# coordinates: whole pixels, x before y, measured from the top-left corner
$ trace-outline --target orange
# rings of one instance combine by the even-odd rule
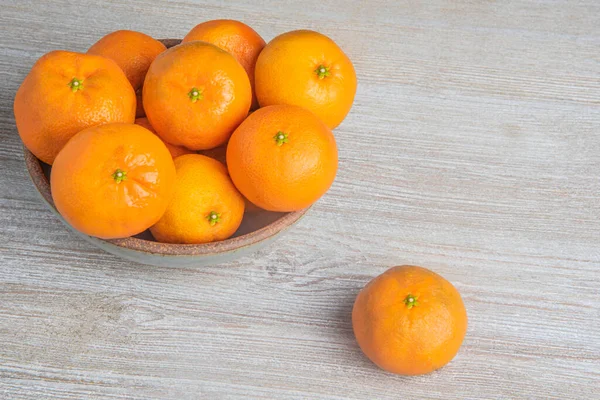
[[[191,150],[181,146],[177,146],[164,142],[165,145],[169,151],[173,159],[181,155],[195,153]],[[149,122],[147,118],[138,118],[137,118],[134,123],[145,128],[152,132],[154,135],[156,132]]]
[[[249,26],[239,21],[233,20],[211,20],[200,24],[196,26],[183,38],[183,42],[196,41],[196,40],[203,41],[213,44],[233,55],[236,59],[245,69],[249,78],[252,88],[253,97],[252,104],[253,109],[258,107],[258,103],[254,94],[254,73],[256,61],[260,53],[265,46],[265,42],[261,36]]]
[[[150,229],[154,237],[161,242],[174,243],[203,243],[221,240],[225,239],[233,235],[240,225],[244,214],[244,200],[231,181],[223,164],[211,158],[196,154],[182,155],[174,160],[177,173],[174,196],[162,218]]]
[[[321,197],[333,183],[337,171],[338,159],[336,143],[331,131],[322,121],[309,111],[297,106],[279,105],[261,108],[253,113],[236,129],[229,142],[227,150],[227,163],[231,178],[240,191],[246,198],[259,207],[271,211],[296,211],[309,206]]]
[[[148,70],[143,89],[143,103],[148,119],[160,137],[167,142],[194,150],[210,149],[226,143],[234,129],[242,122],[248,113],[251,101],[251,90],[248,76],[243,68],[232,55],[211,44],[199,41],[194,41],[172,47],[157,57]]]
[[[158,55],[166,50],[166,47],[159,41],[145,34],[139,32],[126,30],[119,30],[106,35],[88,49],[87,53],[101,56],[113,59],[125,73],[132,86],[136,91],[142,87],[146,73],[150,65]]]
[[[136,102],[134,92],[126,77],[119,67],[111,60],[97,56],[64,51],[53,51],[43,56],[36,62],[18,90],[14,102],[14,112],[17,128],[21,138],[27,148],[44,163],[52,164],[57,154],[72,136],[87,127],[114,122],[134,123]]]
[[[344,119],[350,110],[353,102],[357,86],[355,70],[350,60],[332,39],[317,32],[306,30],[299,30],[281,34],[268,43],[259,56],[256,64],[255,77],[256,94],[261,107],[277,104],[288,104],[301,106],[307,108],[319,117],[332,129],[338,126]]]
[[[134,124],[113,123],[89,128],[80,132],[69,141],[57,156],[51,172],[51,185],[53,200],[59,212],[72,227],[86,234],[106,239],[121,238],[137,234],[145,230],[158,221],[164,212],[173,193],[175,178],[175,168],[170,153],[160,139],[146,129]]]
[[[407,375],[416,375],[429,373],[445,365],[453,359],[462,344],[467,328],[467,314],[460,295],[453,285],[439,275],[422,267],[412,266],[399,266],[390,269],[369,282],[357,296],[352,313],[352,323],[357,342],[366,356],[382,369],[398,374]]]
[[[144,117],[145,113],[143,108],[142,97],[142,87],[147,70],[154,59],[161,53],[166,50],[166,46],[159,41],[145,34],[139,32],[126,30],[120,30],[111,33],[103,37],[88,49],[87,53],[106,57],[115,61],[124,72],[136,92],[136,117]]]

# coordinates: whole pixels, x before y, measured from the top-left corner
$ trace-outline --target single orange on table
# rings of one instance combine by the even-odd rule
[[[198,41],[193,41],[172,47],[157,57],[148,70],[143,89],[143,101],[147,117],[159,136],[167,142],[194,150],[202,150],[214,148],[226,143],[234,129],[244,120],[248,113],[251,101],[251,89],[249,80],[245,71],[232,55],[209,43]]]
[[[263,38],[249,26],[239,21],[226,20],[212,20],[201,23],[196,26],[183,38],[183,42],[196,41],[196,40],[203,41],[213,44],[233,55],[239,63],[243,66],[247,73],[252,87],[253,98],[252,103],[252,109],[258,108],[258,102],[254,93],[254,73],[256,61],[260,53],[266,44]]]
[[[258,58],[255,70],[255,88],[257,97],[261,107],[277,104],[287,104],[301,106],[311,111],[319,117],[332,129],[338,126],[345,118],[352,106],[357,86],[356,73],[350,60],[334,41],[322,34],[308,30],[299,30],[285,33],[276,37],[263,49]]]
[[[317,117],[309,111],[300,107],[288,105],[277,105],[262,108],[251,114],[234,132],[227,146],[227,164],[231,178],[239,190],[249,201],[266,210],[285,212],[296,211],[310,206],[326,192],[334,181],[338,164],[338,155],[335,139],[330,129]]]
[[[453,285],[438,274],[419,266],[399,266],[390,269],[369,282],[357,296],[352,313],[352,320],[355,337],[363,353],[380,368],[397,374],[408,375],[416,375],[429,373],[449,363],[457,353],[463,341],[467,328],[467,315],[461,296]]]
[[[109,58],[115,61],[124,72],[137,94],[137,103],[136,116],[141,118],[144,114],[141,96],[141,90],[145,77],[147,71],[150,65],[158,55],[166,50],[166,47],[159,41],[143,33],[129,30],[119,30],[106,35],[88,49],[87,53],[101,56]]]
[[[169,152],[161,140],[145,128],[132,124],[114,123],[89,128],[80,132],[69,141],[57,156],[51,172],[51,186],[52,196],[57,209],[69,224],[83,233],[105,239],[123,238],[142,232],[158,221],[166,209],[173,193],[176,174],[174,164]]]
[[[39,58],[17,91],[14,103],[14,115],[19,134],[24,144],[37,158],[48,164],[52,164],[56,156],[70,138],[80,131],[89,127],[112,122],[134,123],[136,102],[134,92],[125,75],[115,62],[104,57],[64,51],[53,51]]]
[[[176,146],[171,144],[167,142],[163,142],[171,154],[173,159],[181,155],[194,153],[193,151],[184,147],[180,146]],[[134,123],[147,129],[151,132],[156,135],[156,131],[154,129],[151,125],[147,118],[143,117],[144,118],[137,118]]]
[[[177,172],[174,195],[163,216],[150,230],[154,237],[160,242],[192,244],[204,243],[227,239],[234,234],[240,225],[244,214],[244,199],[235,187],[228,175],[225,166],[212,158],[197,154],[178,156],[174,161]]]

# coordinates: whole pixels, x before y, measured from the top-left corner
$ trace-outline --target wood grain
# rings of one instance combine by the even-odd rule
[[[261,4],[248,0],[222,2],[137,0],[131,1],[0,1],[0,166],[0,399],[196,399],[201,398],[346,399],[593,399],[600,379],[600,174],[600,2],[593,0],[377,1],[340,3],[332,0],[281,1]],[[332,189],[297,227],[269,248],[235,263],[195,269],[145,267],[117,259],[75,238],[45,208],[28,180],[12,113],[13,94],[35,60],[52,49],[85,50],[101,36],[116,29],[135,29],[157,37],[181,37],[198,22],[218,17],[245,20],[268,40],[285,30],[313,28],[333,37],[354,61],[360,81],[353,112],[336,131],[340,152],[340,173]],[[445,368],[428,376],[405,378],[381,372],[362,356],[352,337],[350,313],[355,294],[372,277],[395,265],[406,263],[424,265],[451,280],[463,294],[470,318],[467,338],[457,358]]]

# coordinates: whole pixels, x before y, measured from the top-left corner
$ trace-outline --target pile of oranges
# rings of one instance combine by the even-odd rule
[[[15,95],[14,110],[18,131],[26,147],[40,160],[52,166],[50,183],[54,204],[68,223],[85,234],[108,239],[128,237],[149,229],[157,241],[169,243],[205,243],[226,239],[236,232],[246,212],[258,209],[283,212],[301,210],[318,200],[335,180],[338,164],[337,146],[332,130],[342,122],[350,110],[356,91],[356,75],[351,61],[333,41],[320,33],[304,30],[283,33],[267,44],[251,27],[233,20],[214,20],[196,25],[180,43],[168,49],[163,43],[139,32],[118,31],[101,38],[86,54],[55,50],[39,58]],[[421,267],[398,266],[373,279],[357,296],[352,313],[353,329],[360,348],[376,364],[387,371],[408,375],[428,373],[448,363],[459,350],[467,328],[467,315],[460,296],[454,287],[442,277]]]
[[[338,163],[337,145],[332,130],[341,123],[351,108],[356,90],[356,75],[351,61],[330,38],[314,31],[302,30],[285,33],[267,43],[249,26],[235,20],[214,20],[199,24],[186,35],[180,44],[167,48],[162,42],[142,33],[130,31],[117,31],[104,36],[85,53],[54,51],[40,57],[24,80],[15,97],[14,110],[18,131],[26,147],[43,162],[52,165],[50,182],[53,199],[57,209],[69,224],[85,234],[106,239],[124,238],[148,230],[160,242],[195,244],[223,240],[233,235],[241,224],[246,209],[290,212],[309,207],[327,191],[335,179]]]

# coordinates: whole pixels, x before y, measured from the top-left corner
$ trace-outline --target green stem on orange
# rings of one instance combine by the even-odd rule
[[[330,72],[329,67],[327,67],[323,65],[319,65],[314,71],[317,75],[319,79],[323,79],[326,77],[330,76],[331,73]]]
[[[203,95],[202,90],[199,89],[195,87],[194,87],[188,92],[188,96],[193,103],[198,102],[196,101],[201,100],[203,99]]]
[[[221,213],[218,213],[214,211],[211,211],[207,216],[206,218],[209,222],[211,226],[213,226],[219,222],[220,222]]]
[[[114,173],[111,175],[112,177],[115,181],[118,184],[127,179],[127,173],[124,171],[120,169],[116,169]]]
[[[288,134],[281,131],[280,131],[273,137],[276,142],[277,146],[281,146],[285,143],[288,143],[289,139],[288,138]]]
[[[410,309],[415,306],[417,306],[419,305],[417,297],[412,295],[413,294],[408,294],[404,300],[405,305]]]
[[[78,79],[74,77],[68,84],[69,87],[71,88],[72,92],[76,92],[83,89],[83,80]]]

